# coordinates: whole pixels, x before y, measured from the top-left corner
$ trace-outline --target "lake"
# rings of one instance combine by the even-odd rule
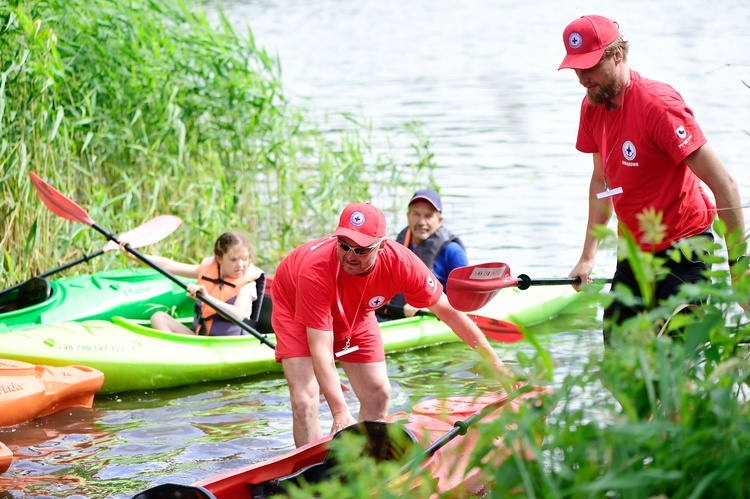
[[[347,125],[341,113],[352,113],[372,122],[376,151],[392,143],[397,156],[406,163],[412,138],[403,130],[406,122],[419,121],[432,144],[447,226],[460,235],[468,248],[470,263],[497,261],[508,263],[514,276],[524,272],[532,277],[565,276],[578,259],[585,230],[591,159],[574,148],[582,89],[571,70],[556,71],[563,57],[562,31],[566,24],[582,14],[598,13],[615,19],[631,43],[629,66],[647,77],[671,83],[685,98],[717,153],[739,182],[744,204],[750,194],[750,170],[746,160],[750,137],[750,62],[746,53],[750,43],[750,4],[742,2],[705,3],[694,0],[673,3],[638,0],[625,3],[587,0],[572,3],[544,0],[538,2],[418,0],[408,1],[248,0],[240,2],[219,2],[237,28],[252,27],[257,43],[280,57],[284,86],[323,128],[333,132]],[[19,459],[0,481],[0,497],[126,497],[160,481],[190,483],[211,474],[263,460],[292,449],[291,414],[285,382],[279,374],[161,391],[97,397],[93,410],[66,411],[17,428],[0,429],[0,440],[18,449]],[[413,402],[449,391],[478,394],[487,386],[475,371],[476,358],[461,342],[390,356],[388,360],[393,389],[392,410],[407,409]],[[555,360],[557,384],[602,348],[597,313],[579,317],[565,317],[537,328]],[[600,249],[597,274],[610,276],[614,267],[614,248]],[[527,346],[495,344],[501,358],[510,359]],[[606,395],[598,386],[576,399],[580,405]],[[405,217],[392,221],[392,236],[404,223]]]

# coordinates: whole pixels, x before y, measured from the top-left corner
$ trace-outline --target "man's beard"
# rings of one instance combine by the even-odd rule
[[[622,82],[613,75],[606,83],[599,86],[599,90],[593,94],[587,91],[587,99],[589,103],[595,106],[603,104],[608,102],[616,96],[622,90],[623,86]]]

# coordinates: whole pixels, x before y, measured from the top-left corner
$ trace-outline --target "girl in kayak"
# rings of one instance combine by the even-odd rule
[[[148,259],[169,272],[183,277],[197,279],[197,283],[192,283],[187,286],[189,296],[195,299],[198,292],[222,302],[224,311],[241,321],[250,316],[253,302],[258,296],[256,282],[264,273],[253,264],[254,254],[252,245],[245,235],[238,232],[224,232],[214,243],[214,255],[205,259],[199,264],[189,264],[158,256],[147,256]],[[198,300],[192,330],[165,312],[155,312],[151,318],[151,326],[159,330],[185,334],[195,334],[219,336],[229,336],[240,335],[242,331],[238,326],[223,318],[216,310],[205,303]],[[132,260],[137,258],[126,250],[127,241],[120,241],[120,249]]]

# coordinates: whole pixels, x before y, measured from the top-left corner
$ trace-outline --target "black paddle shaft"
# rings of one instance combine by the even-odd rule
[[[66,270],[80,263],[88,261],[103,254],[105,250],[98,250],[97,252],[85,255],[73,261],[38,275],[37,278],[45,278],[56,273]],[[30,280],[26,280],[15,285],[0,291],[0,296],[4,295],[13,291],[19,288]]]
[[[225,311],[220,304],[211,298],[199,292],[196,297],[216,310],[221,316],[247,332],[254,336],[263,343],[273,349],[275,349],[275,344],[263,336],[261,333]],[[187,285],[175,276],[152,261],[135,249],[126,244],[125,249],[134,255],[144,263],[162,274],[187,291]],[[92,227],[111,240],[115,242],[119,242],[116,236],[94,223]]]
[[[531,285],[563,285],[567,284],[571,285],[580,284],[580,277],[547,278],[541,279],[533,279],[525,274],[520,274],[518,277],[519,283],[517,287],[522,290],[528,289]],[[613,282],[609,277],[608,279],[594,279],[593,283],[599,283],[604,284]]]

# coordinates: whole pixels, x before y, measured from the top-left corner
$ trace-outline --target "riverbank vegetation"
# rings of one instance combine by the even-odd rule
[[[255,43],[252,32],[239,34],[219,10],[210,15],[188,1],[41,0],[26,2],[0,2],[0,213],[2,259],[0,285],[11,284],[101,248],[106,241],[91,229],[56,218],[43,207],[30,184],[28,172],[33,172],[76,201],[102,227],[120,234],[161,213],[181,216],[185,224],[166,241],[148,251],[166,253],[179,259],[196,260],[209,252],[216,235],[231,227],[250,232],[262,264],[269,272],[288,251],[306,239],[322,235],[334,228],[339,210],[351,201],[371,200],[385,210],[402,205],[415,186],[430,179],[432,163],[428,143],[413,123],[403,131],[414,136],[414,157],[395,160],[392,154],[372,150],[368,122],[349,116],[349,128],[328,132],[307,118],[304,110],[292,104],[280,80],[280,63]],[[99,270],[106,265],[119,265],[115,257],[94,260],[85,270]]]

